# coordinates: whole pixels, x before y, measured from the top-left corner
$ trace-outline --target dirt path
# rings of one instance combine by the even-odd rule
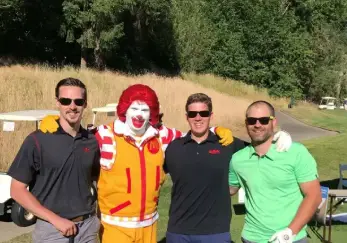
[[[338,134],[337,132],[330,131],[323,129],[315,127],[310,126],[282,112],[276,111],[276,116],[278,120],[278,123],[282,130],[284,130],[290,133],[294,141],[301,141],[319,137],[328,136],[330,136]]]
[[[16,225],[7,217],[2,216],[1,218],[0,216],[0,242],[3,242],[8,241],[15,237],[19,236],[23,234],[31,232],[34,228],[34,226],[26,227],[19,227]]]

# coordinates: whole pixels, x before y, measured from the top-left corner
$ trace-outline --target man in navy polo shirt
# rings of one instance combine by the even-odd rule
[[[82,115],[87,105],[87,89],[83,82],[74,78],[65,78],[58,82],[55,89],[57,107],[60,113],[57,132],[45,133],[40,130],[33,132],[26,137],[7,173],[12,177],[11,188],[11,197],[38,218],[32,236],[33,243],[53,243],[68,243],[71,238],[76,243],[96,243],[100,225],[100,221],[96,215],[96,197],[91,193],[92,183],[98,177],[100,154],[98,143],[94,135],[81,126]],[[28,185],[32,185],[31,191],[26,190]]]
[[[231,216],[231,201],[228,182],[229,163],[233,154],[247,145],[247,143],[233,136],[233,142],[227,146],[222,146],[218,141],[218,137],[210,131],[210,121],[212,117],[212,99],[205,94],[199,93],[189,96],[186,105],[186,112],[187,120],[191,129],[186,136],[175,140],[168,145],[165,154],[165,162],[164,166],[166,173],[170,173],[173,183],[168,227],[166,237],[166,243],[191,243],[195,242],[204,243],[224,243],[231,242],[230,228]],[[282,151],[287,150],[291,143],[291,139],[289,135],[283,132],[279,132],[280,139],[277,143],[277,147],[281,147]]]

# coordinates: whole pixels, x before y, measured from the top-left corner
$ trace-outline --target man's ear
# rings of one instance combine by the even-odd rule
[[[56,106],[58,109],[60,105],[60,101],[59,103],[58,98],[56,98]]]
[[[276,131],[277,131],[277,120],[275,117],[272,121],[273,126],[273,130]]]

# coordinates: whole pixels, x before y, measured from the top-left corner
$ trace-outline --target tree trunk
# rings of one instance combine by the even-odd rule
[[[100,41],[98,37],[96,40],[96,47],[94,48],[94,52],[95,64],[97,68],[97,69],[102,70],[106,69],[105,68],[105,65],[102,54],[100,48]]]
[[[81,57],[80,64],[80,68],[83,69],[87,68],[87,52],[85,48],[81,47]]]

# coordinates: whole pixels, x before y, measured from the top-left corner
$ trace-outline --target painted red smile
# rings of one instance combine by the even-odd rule
[[[143,125],[145,121],[145,120],[141,118],[142,119],[140,119],[133,117],[132,120],[132,122],[135,128],[141,128]]]

